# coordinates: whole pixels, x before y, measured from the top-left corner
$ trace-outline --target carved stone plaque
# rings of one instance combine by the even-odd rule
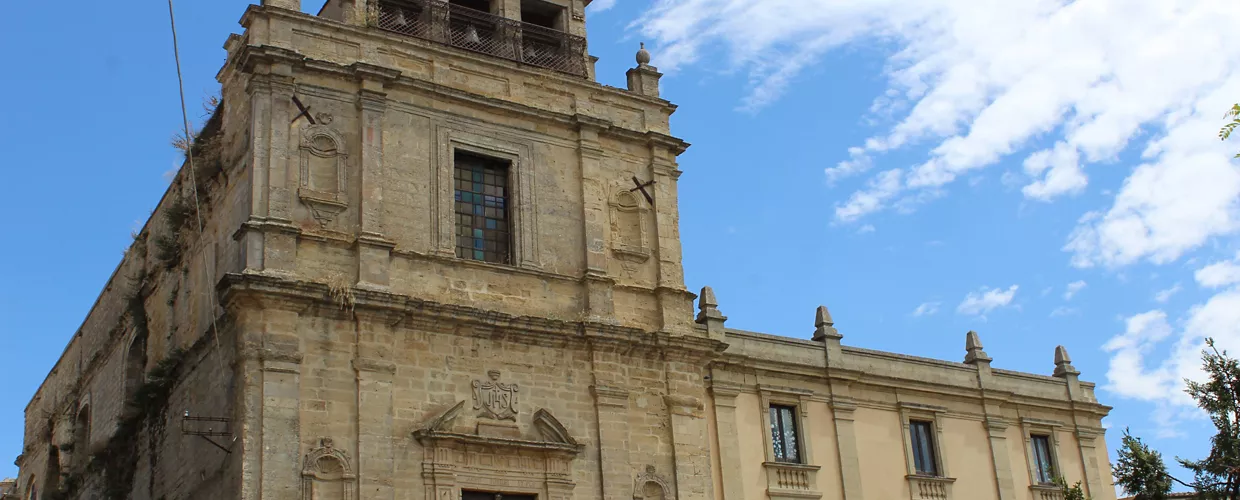
[[[489,380],[484,381],[474,380],[472,384],[473,390],[474,410],[482,410],[478,416],[502,420],[515,420],[518,412],[518,384],[507,384],[499,382],[500,373],[497,369],[488,371]]]

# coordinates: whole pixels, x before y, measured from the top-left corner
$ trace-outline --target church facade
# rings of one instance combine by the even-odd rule
[[[1062,499],[1055,478],[1080,484],[1096,500],[1115,499],[1101,420],[1108,412],[1059,347],[1050,376],[993,369],[977,333],[964,334],[963,362],[935,360],[849,347],[826,307],[806,313],[806,340],[731,329],[711,288],[692,294],[684,285],[679,237],[677,156],[689,146],[668,129],[675,106],[659,96],[659,73],[643,48],[622,89],[597,84],[586,41],[584,0],[330,0],[317,16],[302,14],[300,0],[271,0],[249,8],[226,43],[220,104],[189,148],[193,152],[26,410],[25,442],[15,496],[22,499],[503,500]]]

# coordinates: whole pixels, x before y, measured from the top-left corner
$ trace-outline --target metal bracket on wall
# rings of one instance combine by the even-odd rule
[[[199,436],[213,445],[227,453],[231,454],[231,446],[236,440],[236,436],[230,431],[231,419],[218,417],[207,417],[191,416],[190,412],[185,410],[181,423],[181,431],[183,435]],[[228,438],[228,448],[221,444],[212,438]]]

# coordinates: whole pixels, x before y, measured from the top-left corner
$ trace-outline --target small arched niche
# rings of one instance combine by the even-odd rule
[[[310,209],[315,219],[324,226],[347,208],[347,177],[345,140],[336,130],[323,125],[308,125],[302,129],[301,142],[299,149],[300,163],[300,178],[298,192],[299,199]]]
[[[633,192],[622,189],[613,195],[610,203],[612,247],[614,253],[620,258],[633,261],[646,261],[650,255],[650,251],[646,227],[647,214],[649,210]]]
[[[335,448],[332,438],[321,438],[319,446],[306,455],[303,466],[303,493],[302,500],[355,500],[355,476],[351,469],[347,454],[343,451]]]

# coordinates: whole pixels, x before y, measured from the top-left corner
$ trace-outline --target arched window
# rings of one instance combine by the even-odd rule
[[[29,484],[27,490],[26,500],[38,500],[38,496],[37,479],[35,476],[31,476],[29,480]]]
[[[143,383],[146,360],[146,336],[140,335],[132,341],[127,353],[125,360],[125,370],[124,374],[125,390],[125,398],[126,402],[130,401],[139,388]]]
[[[89,450],[91,415],[89,404],[85,404],[79,409],[77,417],[74,423],[73,434],[73,445],[74,449],[73,458],[74,467],[83,466],[87,461]]]

